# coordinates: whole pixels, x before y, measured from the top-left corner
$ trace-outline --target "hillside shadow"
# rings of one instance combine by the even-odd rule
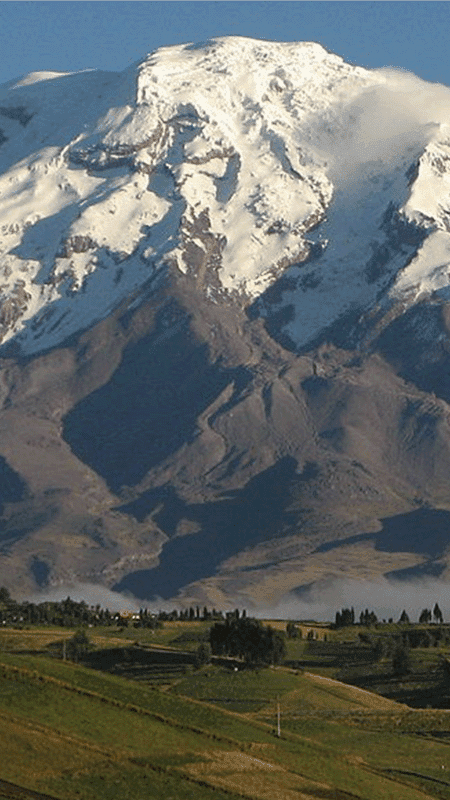
[[[25,482],[21,478],[8,464],[4,458],[0,455],[0,514],[3,512],[5,503],[16,503],[25,498],[27,492],[27,488]]]
[[[450,511],[422,508],[415,511],[382,519],[382,528],[379,532],[362,534],[321,544],[314,553],[324,553],[350,545],[366,541],[373,541],[376,550],[389,553],[403,552],[419,554],[431,560],[426,564],[387,573],[391,577],[405,580],[424,575],[438,577],[445,567],[435,561],[443,556],[450,542]]]
[[[386,359],[396,370],[402,378],[413,383],[425,392],[432,393],[450,403],[450,352],[448,334],[443,318],[443,307],[439,305],[420,304],[409,309],[382,332],[377,341],[377,348]],[[431,348],[434,357],[429,357]]]
[[[290,489],[298,463],[292,457],[285,457],[273,466],[249,481],[243,489],[229,493],[226,499],[211,503],[186,505],[179,499],[171,488],[160,491],[156,490],[146,493],[147,512],[162,503],[163,507],[153,517],[170,536],[174,534],[178,522],[184,518],[195,522],[201,527],[200,533],[174,537],[164,546],[158,567],[129,574],[113,587],[113,591],[130,592],[138,598],[149,600],[156,597],[166,599],[173,598],[183,586],[214,574],[221,563],[243,549],[274,537],[279,529],[281,515],[289,522],[285,510],[290,498]],[[142,514],[144,499],[140,498],[136,503],[120,507],[121,512]]]
[[[167,667],[192,664],[194,660],[194,655],[186,652],[176,651],[151,650],[146,648],[134,647],[116,647],[114,648],[106,648],[86,653],[83,657],[83,661],[92,668],[104,671],[111,671],[119,667],[124,667],[130,672],[139,668],[146,667],[150,670],[154,666]]]
[[[197,419],[230,383],[234,383],[236,392],[242,389],[249,377],[240,369],[221,369],[217,364],[210,364],[208,346],[197,342],[189,327],[189,316],[172,301],[159,312],[154,331],[126,348],[121,363],[107,384],[91,394],[74,407],[65,418],[63,436],[75,454],[104,478],[113,492],[118,493],[123,486],[132,486],[139,482],[148,472],[197,435]]]

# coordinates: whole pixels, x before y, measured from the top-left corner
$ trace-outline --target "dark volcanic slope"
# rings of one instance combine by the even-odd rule
[[[197,419],[230,383],[243,384],[246,372],[242,369],[221,369],[219,365],[210,363],[207,344],[196,341],[190,329],[188,315],[174,303],[169,302],[157,313],[153,331],[125,348],[121,363],[108,382],[83,400],[64,419],[64,437],[75,454],[105,479],[113,492],[117,492],[125,486],[134,486],[153,468],[162,462],[195,436]]]
[[[0,419],[0,453],[4,467],[3,554],[0,559],[1,581],[26,593],[34,586],[75,580],[100,582],[148,598],[156,596],[225,605],[238,596],[249,605],[274,602],[289,591],[339,577],[407,576],[416,573],[447,575],[450,437],[446,402],[396,374],[396,369],[411,379],[407,361],[394,364],[383,339],[383,355],[355,353],[324,344],[301,356],[283,349],[265,330],[260,320],[251,320],[236,303],[213,304],[200,296],[194,280],[174,275],[151,298],[133,311],[118,313],[63,348],[23,363],[4,361],[4,404]]]

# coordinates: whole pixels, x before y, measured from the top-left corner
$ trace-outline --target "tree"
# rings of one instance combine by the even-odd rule
[[[69,639],[65,643],[65,651],[66,657],[72,660],[77,661],[85,655],[92,647],[90,640],[86,633],[82,628]]]
[[[286,655],[286,647],[283,635],[269,626],[265,627],[266,635],[266,641],[268,646],[267,659],[262,662],[264,663],[271,663],[275,665],[281,664]]]
[[[421,624],[427,623],[431,621],[432,615],[431,610],[424,608],[421,612],[421,613],[419,617],[419,623],[423,623]]]
[[[403,610],[399,620],[400,623],[405,624],[409,623],[410,621],[409,617],[406,611],[407,610]]]
[[[195,663],[196,669],[211,663],[211,659],[212,651],[209,642],[202,642],[197,649],[195,656]]]
[[[293,622],[288,622],[286,628],[286,632],[287,636],[289,639],[296,638],[301,638],[301,632]]]
[[[437,602],[436,603],[433,610],[433,616],[434,620],[438,623],[442,623],[443,621],[443,616],[441,611]]]
[[[7,605],[11,603],[11,597],[9,592],[7,588],[5,587],[1,587],[0,590],[0,603]]]

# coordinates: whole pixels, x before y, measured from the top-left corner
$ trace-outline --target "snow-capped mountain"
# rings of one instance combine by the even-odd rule
[[[281,44],[231,37],[200,45],[163,48],[120,75],[90,71],[73,74],[35,73],[3,88],[0,99],[1,146],[0,223],[2,342],[14,342],[27,355],[62,343],[66,337],[100,320],[149,280],[157,280],[168,263],[195,276],[212,302],[229,295],[245,303],[257,299],[284,273],[287,287],[274,307],[292,307],[292,317],[284,331],[298,348],[305,345],[348,311],[365,312],[381,299],[384,305],[447,289],[449,179],[445,167],[449,152],[450,93],[399,73],[356,69],[315,43]],[[267,313],[266,303],[260,302],[260,313]],[[418,247],[419,231],[426,240]]]
[[[123,577],[137,572],[146,583],[140,596],[170,595],[199,577],[203,581],[187,595],[221,601],[240,592],[257,604],[267,599],[262,588],[270,573],[273,598],[328,575],[326,542],[362,537],[378,553],[371,530],[384,529],[379,520],[413,513],[422,504],[447,514],[448,434],[447,326],[450,271],[450,90],[396,70],[367,70],[349,65],[316,43],[278,43],[227,36],[201,44],[164,47],[123,72],[35,73],[0,87],[0,257],[1,455],[3,467],[3,571],[25,588],[32,578],[18,578],[24,564],[39,585],[77,579],[137,588]],[[374,575],[417,565],[420,548],[401,549],[389,559],[372,554]],[[198,563],[198,547],[209,553],[214,540],[215,552]],[[239,508],[252,519],[244,534]],[[346,556],[350,575],[361,562]],[[182,552],[184,568],[173,577]]]

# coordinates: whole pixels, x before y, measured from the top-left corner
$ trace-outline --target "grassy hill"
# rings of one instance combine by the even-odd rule
[[[233,665],[222,662],[196,670],[187,665],[159,687],[51,657],[45,648],[73,631],[32,630],[26,631],[0,631],[0,714],[4,736],[0,737],[0,797],[30,800],[38,794],[61,800],[188,800],[231,800],[239,798],[254,800],[420,800],[439,798],[450,800],[450,710],[415,710],[374,694],[310,672],[283,668],[235,671]],[[135,652],[139,650],[126,633],[93,631],[93,638],[102,652]],[[167,649],[179,635],[160,632]],[[190,653],[186,626],[185,639],[177,643],[182,652]],[[281,738],[276,735],[278,703],[281,715]],[[200,623],[192,626],[192,635],[201,636]]]

